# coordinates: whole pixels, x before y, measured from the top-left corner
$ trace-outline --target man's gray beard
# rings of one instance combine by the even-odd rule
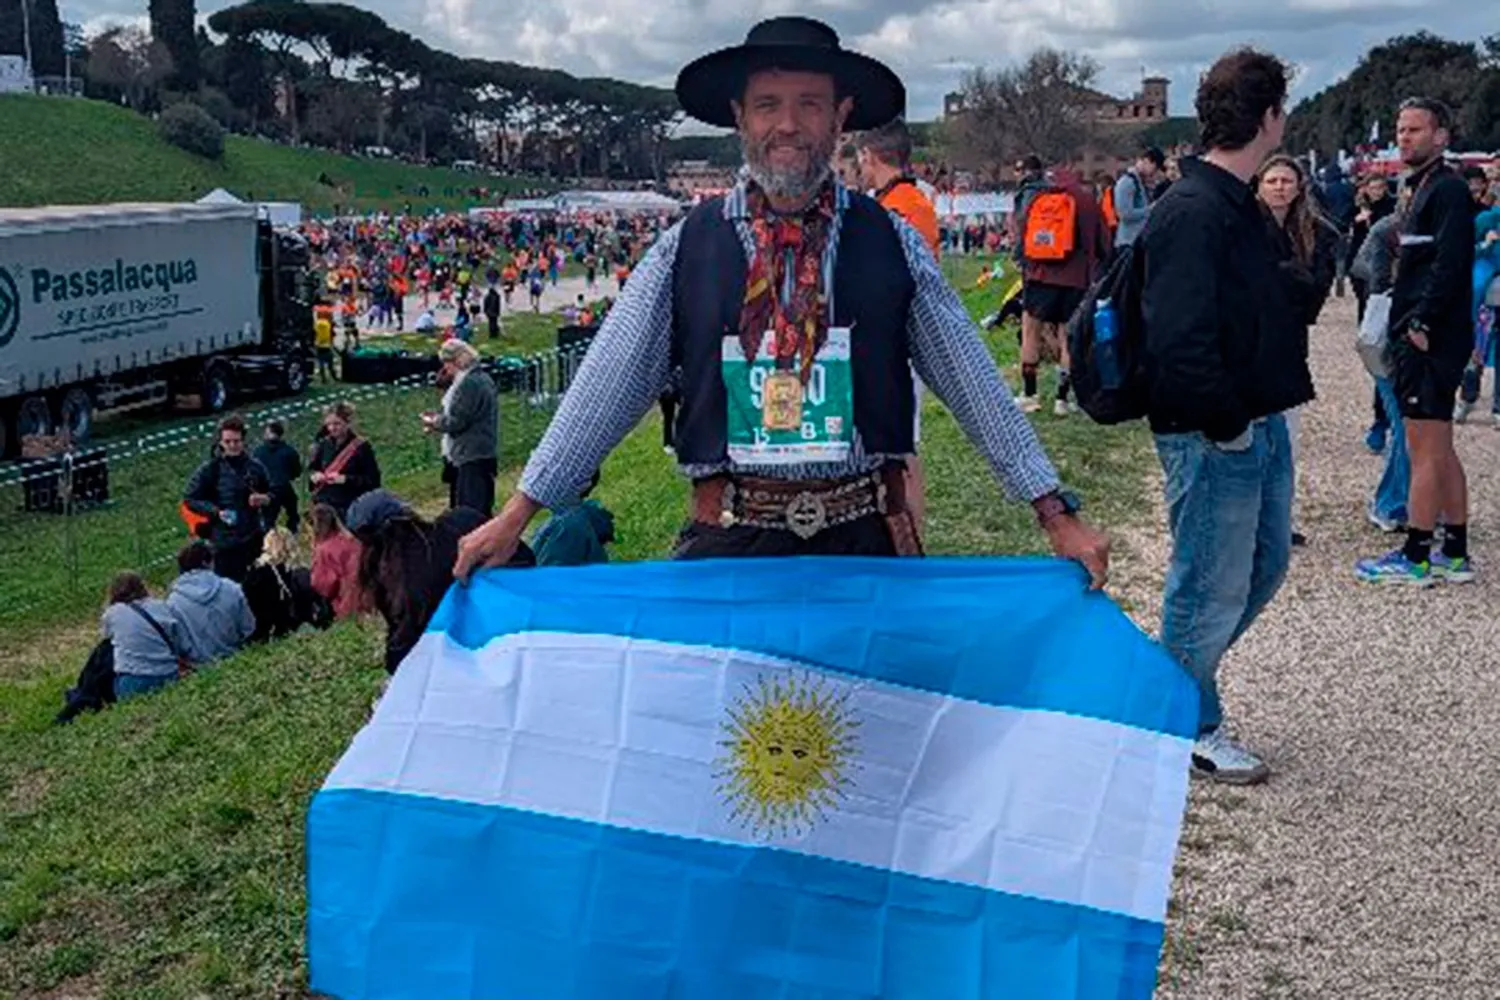
[[[742,137],[741,143],[746,172],[751,180],[771,198],[791,200],[810,196],[827,180],[832,171],[831,160],[832,150],[825,156],[817,155],[820,151],[815,149],[807,167],[801,170],[777,170],[759,161],[749,142]]]

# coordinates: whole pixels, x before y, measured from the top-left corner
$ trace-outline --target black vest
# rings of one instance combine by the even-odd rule
[[[888,211],[868,197],[850,192],[848,207],[843,214],[835,264],[832,326],[851,327],[851,373],[854,422],[866,454],[903,455],[913,452],[914,390],[909,362],[907,323],[915,286],[900,240]],[[725,218],[723,198],[714,198],[697,205],[684,220],[674,266],[672,363],[681,367],[681,403],[673,435],[677,457],[684,464],[716,464],[727,460],[727,400],[721,372],[722,337],[737,335],[749,265],[734,221]]]

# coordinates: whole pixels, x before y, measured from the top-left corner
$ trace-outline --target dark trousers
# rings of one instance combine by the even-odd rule
[[[489,516],[493,514],[495,495],[495,482],[498,470],[497,459],[478,460],[450,467],[450,508],[466,507]]]
[[[487,315],[487,325],[489,337],[492,339],[498,338],[500,331],[499,314]]]
[[[726,528],[695,521],[690,523],[679,536],[672,558],[686,560],[735,557],[768,557],[818,555],[895,556],[897,551],[884,516],[874,514],[827,529],[805,540],[788,531],[757,528],[741,525]]]
[[[662,417],[663,431],[663,447],[668,448],[674,448],[674,432],[675,416],[678,406],[678,397],[672,394],[665,394],[659,397],[659,405]]]
[[[252,564],[262,553],[262,539],[258,536],[249,540],[236,542],[231,544],[215,544],[214,549],[214,573],[236,582],[243,582]]]
[[[276,527],[281,512],[285,510],[287,517],[287,529],[294,534],[298,533],[300,522],[297,493],[291,484],[283,484],[271,487],[270,500],[264,511],[264,525],[268,531]]]

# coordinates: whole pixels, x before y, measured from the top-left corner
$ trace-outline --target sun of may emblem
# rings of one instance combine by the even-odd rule
[[[857,721],[851,716],[845,695],[832,694],[813,675],[793,675],[769,680],[763,675],[753,687],[749,685],[730,707],[724,727],[723,754],[718,760],[719,791],[732,809],[731,818],[764,836],[801,832],[811,827],[846,794],[855,751]]]

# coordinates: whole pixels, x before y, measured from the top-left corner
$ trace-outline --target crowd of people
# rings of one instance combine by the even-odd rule
[[[188,479],[180,510],[191,536],[177,556],[178,575],[164,597],[155,597],[140,572],[121,571],[109,586],[101,622],[102,634],[58,720],[158,689],[229,656],[247,644],[278,639],[307,627],[324,629],[339,620],[377,614],[387,626],[385,666],[392,672],[421,634],[451,583],[458,541],[493,513],[500,440],[497,389],[473,346],[452,338],[440,345],[436,407],[413,416],[428,433],[441,438],[441,479],[448,487],[448,507],[430,520],[386,488],[374,443],[357,430],[355,406],[345,400],[330,405],[305,453],[287,440],[283,421],[267,421],[252,451],[244,418],[233,414],[219,422],[211,455]],[[614,517],[591,500],[559,513],[512,562],[519,566],[576,565],[606,561]]]
[[[544,289],[557,286],[570,264],[583,276],[588,296],[611,287],[622,289],[636,258],[671,221],[667,214],[579,211],[520,213],[499,209],[471,215],[377,216],[308,222],[300,228],[312,251],[314,271],[322,275],[320,294],[329,326],[316,337],[318,349],[331,353],[336,333],[343,332],[346,346],[358,346],[361,331],[401,332],[407,329],[408,299],[415,299],[417,312],[411,328],[418,332],[436,332],[439,311],[453,313],[446,328],[465,341],[471,339],[482,323],[491,338],[500,336],[503,314],[520,306],[518,288],[532,312],[540,312]]]
[[[667,448],[692,486],[687,522],[671,553],[676,558],[819,555],[920,555],[926,549],[919,410],[925,390],[943,400],[1011,498],[1030,504],[1055,553],[1083,564],[1095,588],[1108,581],[1109,538],[1087,522],[1024,414],[1041,411],[1043,364],[1056,360],[1054,415],[1076,413],[1074,361],[1097,370],[1099,339],[1071,359],[1069,334],[1106,329],[1132,349],[1124,354],[1162,465],[1172,543],[1160,640],[1200,684],[1202,720],[1192,766],[1219,782],[1258,783],[1270,769],[1225,726],[1216,674],[1225,655],[1276,595],[1300,535],[1293,520],[1299,409],[1315,397],[1307,339],[1329,296],[1348,277],[1370,351],[1375,417],[1366,441],[1387,460],[1369,510],[1376,525],[1405,534],[1402,546],[1354,567],[1361,581],[1426,585],[1472,581],[1465,474],[1453,446],[1453,423],[1469,416],[1491,348],[1500,253],[1500,177],[1450,167],[1451,112],[1439,102],[1416,98],[1396,109],[1397,140],[1406,173],[1394,194],[1383,175],[1346,179],[1279,152],[1286,119],[1288,70],[1276,57],[1246,48],[1226,54],[1202,78],[1196,99],[1202,150],[1176,159],[1147,148],[1120,177],[1087,181],[1070,165],[1023,158],[1013,216],[972,233],[943,224],[914,166],[900,80],[871,59],[845,51],[827,26],[795,17],[757,24],[743,44],[694,61],[678,78],[681,105],[700,122],[739,130],[747,164],[731,191],[696,205],[680,222],[635,220],[627,230],[567,219],[487,218],[341,222],[309,233],[345,293],[403,276],[427,293],[467,300],[477,271],[505,297],[509,275],[552,270],[557,256],[629,261],[629,279],[510,496],[496,513],[495,386],[463,339],[442,345],[441,405],[420,420],[441,435],[449,509],[430,522],[381,487],[374,448],[352,431],[353,413],[334,408],[307,458],[314,558],[308,586],[336,617],[374,608],[388,623],[387,668],[394,671],[450,583],[486,566],[575,564],[605,559],[614,519],[590,497],[605,458],[656,404],[663,408]],[[268,521],[284,511],[295,531],[301,456],[271,427],[255,458],[245,455],[244,425],[225,421],[215,458],[195,474],[184,503],[205,522],[218,588],[192,582],[183,594],[220,593],[267,558]],[[1020,388],[1012,394],[938,260],[977,243],[1010,258],[1021,273]],[[112,590],[105,630],[149,640],[138,606],[163,625],[153,670],[165,666],[183,616],[124,577]],[[552,516],[528,544],[522,538],[543,510]],[[852,134],[853,160],[836,153]]]

